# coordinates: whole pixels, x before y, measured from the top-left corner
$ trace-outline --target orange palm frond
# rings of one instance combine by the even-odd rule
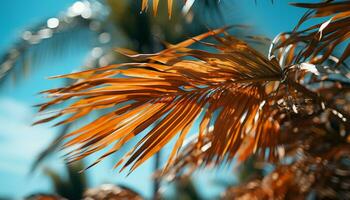
[[[348,43],[350,36],[350,1],[337,1],[331,0],[320,3],[295,3],[294,6],[310,9],[300,20],[294,31],[290,33],[282,34],[277,48],[286,47],[291,51],[296,52],[297,57],[294,57],[294,63],[304,62],[307,58],[313,63],[322,63],[332,55],[337,48],[342,49],[342,45],[346,46],[339,57],[338,65],[342,63],[350,54],[350,46]],[[325,22],[316,24],[302,30],[298,30],[303,23],[318,18],[327,18]],[[296,50],[300,44],[302,48],[300,51],[296,51]]]
[[[189,131],[194,125],[195,121],[199,120],[198,134],[195,147],[200,148],[204,145],[204,138],[210,135],[210,148],[205,152],[204,163],[215,162],[232,159],[246,137],[254,137],[254,149],[269,150],[270,157],[275,154],[274,147],[278,138],[279,124],[272,119],[276,113],[270,104],[273,100],[270,95],[271,91],[267,87],[269,82],[282,80],[282,72],[276,60],[269,60],[243,42],[229,35],[222,37],[216,36],[226,29],[218,29],[198,36],[175,45],[171,45],[166,49],[156,54],[135,54],[130,51],[120,50],[125,54],[142,62],[116,64],[96,69],[64,75],[59,77],[78,79],[76,83],[66,87],[46,91],[53,100],[41,105],[41,111],[47,109],[51,106],[71,100],[76,101],[54,115],[37,123],[47,122],[67,114],[73,114],[57,124],[70,123],[96,110],[111,108],[115,109],[67,135],[70,140],[64,146],[76,148],[69,155],[69,161],[78,160],[100,150],[110,147],[108,152],[95,162],[97,163],[109,155],[117,151],[126,143],[136,136],[145,134],[123,159],[118,162],[117,166],[124,162],[124,168],[130,166],[132,171],[162,148],[173,138],[178,135],[177,139],[168,160],[167,166],[173,163]],[[214,48],[215,52],[208,52],[188,47],[195,42]],[[199,41],[213,35],[219,44],[213,44]],[[212,127],[211,134],[208,127]]]

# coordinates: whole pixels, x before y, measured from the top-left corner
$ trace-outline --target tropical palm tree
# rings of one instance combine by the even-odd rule
[[[161,172],[161,176],[179,176],[187,169],[195,169],[202,166],[215,166],[234,161],[243,162],[255,155],[254,163],[264,165],[269,164],[273,166],[273,170],[265,176],[227,190],[223,197],[229,199],[290,199],[299,198],[346,199],[350,198],[350,143],[350,129],[349,68],[347,64],[349,53],[348,40],[349,36],[350,2],[329,0],[320,3],[294,4],[309,9],[293,31],[280,34],[271,42],[269,54],[265,55],[251,47],[248,43],[227,33],[228,27],[213,30],[176,44],[167,44],[165,49],[155,53],[141,54],[131,50],[119,48],[118,52],[134,60],[130,62],[114,64],[55,77],[70,79],[72,83],[64,87],[44,91],[52,100],[40,105],[40,112],[66,102],[71,103],[47,118],[36,122],[41,123],[67,116],[56,124],[69,124],[95,111],[109,109],[107,113],[66,135],[70,140],[63,145],[67,148],[75,148],[67,157],[68,162],[76,161],[96,152],[108,149],[92,166],[119,150],[133,139],[138,141],[124,157],[117,162],[114,167],[129,168],[130,173],[167,145],[173,138],[177,137],[168,161]],[[299,30],[306,20],[320,17],[329,19],[324,22]],[[186,136],[198,120],[198,134],[183,146]],[[169,16],[174,17],[171,0],[167,3]],[[155,14],[158,9],[158,1],[152,1]],[[141,10],[146,10],[148,1],[143,0]],[[192,5],[193,1],[186,1],[185,5]]]

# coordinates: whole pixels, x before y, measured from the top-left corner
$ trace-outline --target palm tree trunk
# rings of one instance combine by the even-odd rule
[[[160,181],[161,181],[159,177],[155,177],[153,180],[153,198],[154,200],[158,200],[160,199],[160,195],[159,191],[160,187]],[[157,154],[156,152],[154,164],[154,168],[153,172],[155,172],[160,168],[161,156],[161,152],[160,150]]]

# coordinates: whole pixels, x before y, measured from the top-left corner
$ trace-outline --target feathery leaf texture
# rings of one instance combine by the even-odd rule
[[[102,149],[110,147],[107,153],[100,157],[93,165],[120,149],[124,144],[143,132],[147,132],[130,151],[115,166],[125,163],[123,168],[131,166],[130,170],[133,170],[165,146],[171,139],[178,135],[176,142],[170,155],[166,168],[173,163],[181,147],[186,136],[196,120],[200,120],[199,131],[196,142],[196,148],[201,148],[204,143],[204,138],[210,136],[210,146],[206,152],[204,159],[204,164],[213,161],[231,160],[247,137],[254,137],[253,149],[269,150],[269,157],[277,155],[274,149],[278,141],[279,123],[272,119],[276,113],[271,104],[272,99],[270,95],[271,91],[267,89],[270,82],[282,80],[282,72],[276,60],[269,60],[243,42],[229,35],[219,37],[218,34],[225,32],[225,28],[208,32],[175,45],[171,45],[166,49],[156,54],[136,54],[129,50],[119,49],[120,52],[141,62],[117,64],[90,70],[64,75],[57,77],[77,79],[76,83],[66,87],[46,91],[53,100],[41,105],[40,111],[47,110],[50,106],[74,99],[78,100],[53,115],[36,123],[43,123],[55,119],[63,115],[73,114],[56,125],[69,123],[98,109],[113,108],[114,110],[104,115],[67,135],[71,139],[64,146],[76,148],[67,156],[70,161],[78,160]],[[214,48],[214,52],[192,49],[189,46],[196,42]],[[200,41],[211,36],[219,43],[215,44]]]
[[[330,0],[320,3],[297,3],[291,4],[295,6],[309,9],[300,20],[293,32],[282,34],[279,37],[279,41],[275,48],[281,48],[283,47],[287,49],[291,55],[295,53],[296,54],[293,58],[294,63],[304,62],[305,60],[309,59],[311,63],[322,63],[328,59],[333,54],[334,54],[337,48],[343,51],[342,52],[337,62],[339,66],[343,61],[349,57],[350,53],[350,46],[349,42],[350,34],[350,1],[339,1]],[[298,30],[304,23],[313,19],[318,19],[320,18],[326,18],[327,20],[321,23],[318,23],[302,30]],[[296,50],[299,45],[303,48],[299,51]]]

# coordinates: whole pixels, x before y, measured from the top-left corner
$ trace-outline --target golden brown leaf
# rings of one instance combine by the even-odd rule
[[[205,163],[213,162],[218,163],[226,158],[232,160],[246,137],[254,137],[253,149],[251,153],[260,148],[264,152],[269,149],[269,157],[273,157],[279,129],[278,121],[273,120],[274,112],[270,105],[271,98],[265,87],[272,81],[281,81],[281,70],[276,60],[269,60],[243,42],[229,35],[222,37],[215,36],[226,29],[218,29],[204,34],[172,46],[158,53],[146,55],[132,53],[130,57],[147,62],[135,63],[123,63],[71,74],[59,76],[74,79],[81,78],[75,83],[66,87],[46,91],[53,100],[41,105],[41,110],[45,110],[52,106],[72,99],[74,102],[54,115],[40,121],[39,123],[50,121],[62,115],[73,114],[57,125],[73,122],[95,110],[110,108],[114,110],[106,114],[67,135],[70,140],[64,146],[77,148],[68,155],[71,161],[80,159],[105,148],[110,148],[95,164],[111,154],[117,151],[126,143],[138,135],[147,132],[130,151],[117,165],[124,163],[124,168],[131,165],[131,171],[148,159],[168,143],[173,138],[179,134],[168,161],[168,165],[174,162],[176,156],[195,121],[200,120],[199,133],[196,148],[201,148],[204,144],[202,139],[209,135],[208,129],[212,125],[212,132],[210,138],[210,148],[206,151],[204,159]],[[215,48],[214,52],[210,52],[189,48],[192,43],[204,39],[209,36],[214,36],[218,43],[210,46]],[[122,53],[130,53],[128,50]]]

